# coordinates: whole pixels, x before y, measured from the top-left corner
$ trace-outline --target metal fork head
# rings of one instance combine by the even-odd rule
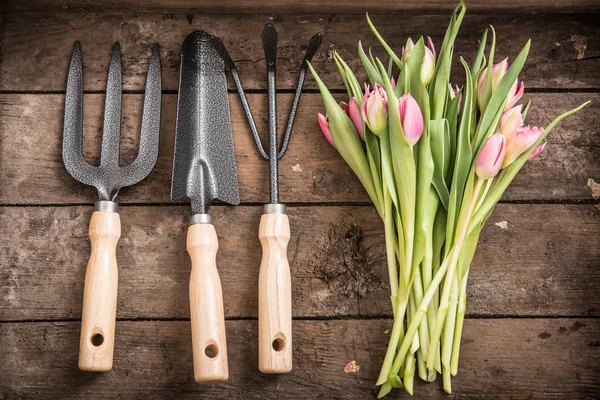
[[[160,124],[161,98],[161,74],[160,57],[158,43],[153,46],[146,83],[139,148],[137,158],[130,164],[124,167],[119,164],[120,155],[122,76],[120,46],[118,42],[114,44],[108,75],[105,105],[100,165],[96,167],[89,164],[83,157],[83,67],[80,43],[76,42],[72,53],[66,89],[63,141],[63,163],[72,177],[81,183],[95,187],[98,192],[99,200],[114,201],[120,188],[136,184],[150,174],[157,161]]]

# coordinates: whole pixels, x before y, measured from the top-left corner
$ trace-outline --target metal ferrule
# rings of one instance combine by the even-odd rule
[[[278,203],[274,204],[272,203],[270,204],[265,204],[263,207],[263,214],[286,214],[286,208],[285,204]]]
[[[99,201],[95,202],[95,211],[105,212],[109,212],[118,213],[119,211],[119,206],[117,202],[100,200],[102,201]]]
[[[210,215],[208,214],[193,214],[190,219],[190,225],[201,224],[212,224],[212,219]]]

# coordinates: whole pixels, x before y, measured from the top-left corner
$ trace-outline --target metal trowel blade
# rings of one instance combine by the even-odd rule
[[[182,47],[175,142],[171,194],[171,199],[176,200],[187,197],[191,200],[193,214],[206,214],[214,198],[236,206],[240,201],[234,152],[225,66],[224,61],[211,45],[211,36],[203,31],[195,31],[185,39]]]

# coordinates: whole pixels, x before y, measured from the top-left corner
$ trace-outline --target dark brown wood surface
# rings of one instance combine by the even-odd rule
[[[37,398],[140,398],[153,399],[176,398],[245,399],[371,399],[377,393],[373,386],[387,343],[391,320],[366,320],[295,321],[293,325],[295,358],[295,368],[289,375],[269,376],[259,374],[257,366],[257,348],[249,344],[257,342],[257,321],[227,321],[230,379],[226,384],[202,386],[193,383],[189,321],[118,321],[116,328],[115,364],[111,373],[93,374],[80,372],[77,367],[77,351],[80,325],[76,322],[48,322],[0,324],[0,344],[3,349],[0,365],[0,388],[5,399]],[[600,324],[598,319],[470,319],[465,322],[460,374],[453,380],[453,388],[459,398],[564,399],[597,398]],[[416,398],[448,399],[439,381],[431,384],[419,382],[415,385]],[[344,373],[344,366],[354,360],[360,368],[357,373]],[[410,398],[397,392],[392,398]]]
[[[450,14],[456,5],[454,2],[443,0],[405,0],[401,2],[393,0],[379,0],[375,2],[361,2],[350,0],[342,0],[331,2],[325,2],[317,0],[271,0],[266,4],[260,0],[145,0],[141,8],[138,0],[105,0],[101,1],[83,0],[16,0],[3,2],[0,8],[9,11],[44,10],[75,11],[125,11],[138,13],[165,12],[169,13],[178,12],[230,13],[247,14],[267,13],[280,14],[309,13],[325,14],[336,13],[348,13],[361,14],[367,12],[423,13],[439,13]],[[498,1],[478,0],[471,0],[467,2],[471,13],[485,13],[496,12],[513,13],[517,10],[524,13],[552,12],[559,13],[588,12],[597,13],[600,7],[595,0],[566,0],[561,2],[550,0],[502,0]]]
[[[278,377],[261,375],[257,368],[257,279],[261,253],[257,237],[261,203],[268,201],[268,167],[254,147],[235,92],[230,97],[242,205],[236,208],[216,204],[211,210],[220,240],[218,263],[224,290],[231,377],[227,384],[201,387],[193,383],[188,303],[189,261],[184,248],[189,207],[169,200],[180,46],[187,33],[198,28],[221,36],[236,61],[260,129],[266,131],[265,65],[259,36],[265,22],[274,22],[279,33],[278,74],[280,124],[283,129],[306,42],[318,30],[324,34],[324,44],[314,60],[315,67],[340,100],[345,96],[331,56],[335,49],[357,70],[356,41],[360,38],[378,54],[383,54],[361,14],[368,10],[381,32],[398,49],[408,37],[429,34],[439,47],[454,3],[439,1],[331,2],[276,0],[265,3],[252,0],[207,2],[171,0],[131,1],[13,0],[0,3],[0,399],[113,398],[317,398],[362,399],[375,397],[374,385],[392,324],[382,225],[361,186],[340,157],[321,136],[315,116],[324,109],[312,78],[308,78],[289,151],[281,162],[281,198],[288,203],[292,234],[289,251],[294,295],[294,372]],[[530,56],[521,76],[533,104],[528,123],[544,126],[557,115],[587,100],[594,102],[581,113],[561,123],[549,136],[547,149],[524,168],[497,207],[482,234],[470,274],[467,311],[459,375],[453,380],[454,398],[565,399],[600,398],[600,199],[600,189],[589,187],[600,181],[600,4],[594,1],[504,0],[491,2],[472,0],[455,51],[471,60],[484,27],[493,24],[499,37],[497,56],[514,58],[528,38],[533,40]],[[140,184],[120,191],[123,234],[118,246],[119,284],[117,335],[114,370],[104,374],[83,373],[76,368],[84,272],[89,252],[87,229],[96,193],[73,180],[64,169],[60,153],[65,82],[73,41],[81,39],[85,70],[85,157],[93,163],[98,161],[107,68],[113,41],[121,41],[124,65],[122,161],[129,162],[136,156],[143,88],[151,43],[160,42],[164,89],[160,155],[156,170]],[[447,398],[438,383],[416,385],[415,398]],[[344,373],[345,364],[354,360],[361,368],[355,373]],[[460,83],[463,77],[456,63],[453,80]],[[389,398],[409,398],[398,390]]]
[[[4,18],[3,49],[3,65],[0,77],[0,90],[26,90],[65,91],[66,70],[74,41],[81,40],[84,58],[86,90],[104,91],[111,48],[115,41],[121,41],[124,64],[124,89],[142,91],[151,47],[154,42],[160,42],[163,68],[163,89],[177,90],[180,45],[191,30],[202,29],[222,38],[238,68],[246,89],[266,89],[264,55],[260,38],[265,22],[275,23],[280,37],[278,52],[278,88],[294,89],[298,72],[309,38],[317,32],[324,33],[323,45],[312,63],[330,87],[343,88],[343,83],[331,58],[333,50],[338,51],[356,72],[361,70],[357,52],[357,38],[361,39],[365,48],[372,46],[374,55],[385,56],[384,51],[370,30],[363,15],[291,15],[270,17],[263,15],[225,15],[217,17],[205,14],[69,13],[8,13]],[[560,15],[517,15],[467,15],[456,43],[456,53],[472,61],[484,30],[492,24],[498,36],[496,59],[514,58],[529,39],[533,42],[527,64],[521,75],[527,88],[548,89],[595,88],[600,85],[600,38],[598,34],[598,14]],[[381,34],[400,49],[408,37],[430,36],[440,48],[449,19],[449,12],[442,15],[419,15],[403,18],[396,15],[370,15]],[[459,83],[463,75],[460,61],[455,56],[454,79]],[[308,79],[305,88],[316,88],[315,81]]]
[[[0,201],[5,204],[62,204],[85,203],[95,196],[95,189],[78,184],[64,169],[61,153],[64,94],[0,94],[0,134],[4,156],[0,158]],[[553,93],[527,95],[534,103],[527,122],[544,127],[555,116],[588,100],[594,101],[585,111],[567,120],[550,133],[546,150],[521,172],[507,191],[505,197],[506,201],[573,201],[591,199],[587,179],[600,176],[600,136],[590,131],[600,116],[600,95],[596,93]],[[303,96],[289,151],[280,163],[281,177],[280,193],[283,203],[368,202],[369,198],[355,176],[349,172],[344,161],[324,139],[316,121],[316,113],[325,111],[320,95],[310,93]],[[233,93],[230,97],[235,145],[238,165],[241,198],[244,203],[269,202],[268,163],[261,159],[255,146],[237,96]],[[123,203],[169,203],[169,198],[177,95],[165,93],[163,102],[160,157],[155,170],[142,184],[121,190],[119,200]],[[84,100],[84,151],[90,162],[98,162],[101,141],[104,94],[88,94]],[[122,153],[124,162],[130,162],[136,156],[141,117],[143,95],[125,95],[123,101],[123,118]],[[261,131],[266,134],[266,94],[252,94],[249,100]],[[284,128],[292,94],[281,94],[279,98],[280,129]]]

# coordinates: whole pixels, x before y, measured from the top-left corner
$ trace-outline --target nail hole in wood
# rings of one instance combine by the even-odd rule
[[[104,336],[101,334],[99,333],[95,333],[97,334],[93,334],[91,338],[91,343],[92,341],[93,346],[97,347],[101,346],[104,342]]]
[[[218,356],[218,347],[214,344],[209,344],[205,349],[205,355],[210,358],[212,359]]]

